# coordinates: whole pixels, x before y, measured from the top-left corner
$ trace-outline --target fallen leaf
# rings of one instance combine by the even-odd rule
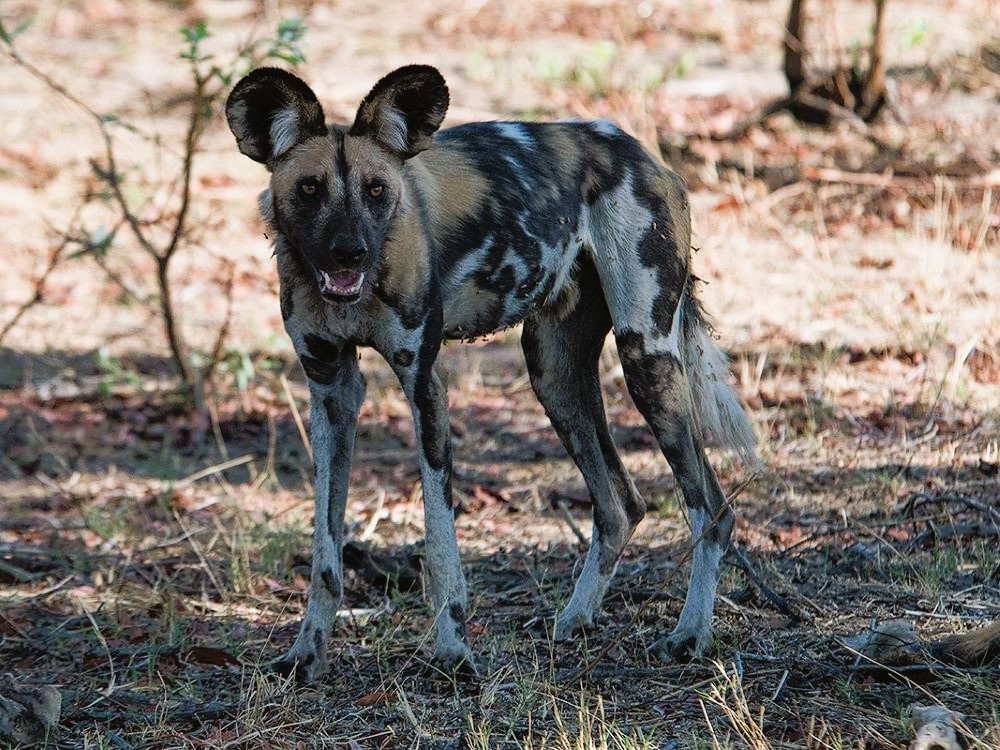
[[[362,696],[355,701],[355,705],[359,707],[366,707],[391,703],[396,697],[395,691],[375,691]]]
[[[891,259],[877,259],[866,256],[863,256],[856,261],[855,265],[862,268],[872,268],[878,270],[884,270],[890,268],[895,262]]]

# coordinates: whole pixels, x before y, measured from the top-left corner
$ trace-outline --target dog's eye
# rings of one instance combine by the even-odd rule
[[[368,188],[368,192],[370,196],[374,199],[379,199],[383,196],[384,192],[384,186],[379,184],[373,184]]]
[[[302,194],[308,196],[312,196],[316,193],[317,187],[316,183],[311,181],[307,181],[300,184],[299,188]]]

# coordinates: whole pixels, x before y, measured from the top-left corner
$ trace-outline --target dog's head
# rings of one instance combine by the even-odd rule
[[[308,273],[312,274],[323,297],[330,302],[352,303],[360,299],[382,257],[383,247],[394,219],[406,199],[402,170],[404,161],[427,149],[447,110],[449,93],[442,75],[430,66],[412,65],[397,69],[382,78],[362,101],[351,127],[327,126],[321,105],[308,85],[288,71],[263,67],[242,78],[232,91],[226,105],[227,120],[242,153],[265,165],[272,172],[270,187],[263,196],[262,210],[269,224],[298,255]]]

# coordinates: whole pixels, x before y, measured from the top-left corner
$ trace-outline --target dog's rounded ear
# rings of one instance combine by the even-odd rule
[[[423,65],[410,65],[395,70],[379,80],[361,103],[349,135],[370,137],[385,149],[405,160],[430,147],[432,137],[443,121],[449,104],[449,92],[443,76],[434,67]]]
[[[259,68],[246,75],[236,85],[227,99],[226,115],[229,126],[235,136],[240,151],[252,159],[270,166],[274,159],[308,137],[327,133],[324,113],[318,99],[308,85],[295,75],[277,68]]]

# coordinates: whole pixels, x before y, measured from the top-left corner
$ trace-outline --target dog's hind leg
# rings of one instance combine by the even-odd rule
[[[598,359],[611,322],[592,260],[581,257],[576,280],[580,293],[573,310],[544,310],[525,322],[522,341],[532,385],[560,439],[582,473],[592,500],[594,524],[589,551],[569,602],[556,619],[554,636],[558,639],[570,638],[576,631],[592,625],[623,548],[645,511],[645,506],[616,451],[607,425],[598,376]]]
[[[679,484],[689,511],[692,535],[696,543],[686,598],[676,628],[654,645],[654,650],[664,659],[684,659],[703,654],[710,640],[712,616],[720,564],[728,545],[734,518],[714,472],[705,455],[699,428],[694,416],[691,390],[680,359],[671,353],[648,351],[643,334],[633,331],[623,331],[616,334],[619,354],[628,387],[636,406],[649,425]]]
[[[653,647],[662,658],[686,658],[703,654],[711,638],[711,623],[720,564],[727,549],[735,518],[704,451],[702,428],[707,427],[746,458],[754,461],[754,433],[733,390],[727,385],[726,361],[708,333],[690,286],[689,269],[689,217],[683,185],[673,174],[641,161],[614,190],[598,198],[592,209],[591,230],[601,281],[611,316],[627,386],[637,407],[651,429],[677,480],[689,512],[695,546],[688,589],[676,628]]]

